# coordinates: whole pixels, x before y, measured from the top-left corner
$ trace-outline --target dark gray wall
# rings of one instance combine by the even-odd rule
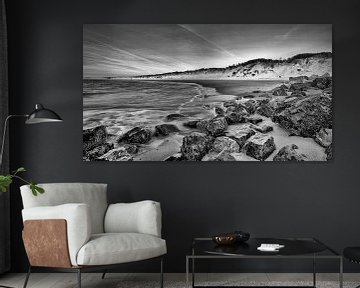
[[[166,264],[166,271],[178,272],[184,271],[185,255],[194,236],[207,236],[220,231],[243,229],[257,236],[294,237],[315,236],[339,250],[348,245],[360,245],[360,228],[359,153],[360,132],[358,124],[360,120],[359,105],[359,50],[360,4],[358,0],[346,1],[310,0],[290,1],[274,0],[231,1],[187,0],[139,1],[99,0],[64,0],[58,1],[36,0],[28,1],[12,0],[8,1],[11,113],[24,113],[30,111],[35,103],[42,103],[58,111],[66,122],[58,125],[39,125],[26,127],[21,121],[13,121],[11,127],[11,164],[13,169],[23,164],[29,171],[27,176],[40,182],[104,182],[109,184],[109,202],[153,199],[161,202],[163,211],[163,235],[167,240],[169,253]],[[335,149],[334,160],[328,163],[136,163],[82,163],[82,23],[332,23],[334,38],[334,89]],[[27,262],[21,240],[21,200],[15,183],[12,188],[12,271],[23,271]],[[147,265],[133,265],[125,268],[134,271],[149,271],[157,268],[154,263]],[[258,267],[276,270],[283,265],[269,267],[263,263],[253,264]]]

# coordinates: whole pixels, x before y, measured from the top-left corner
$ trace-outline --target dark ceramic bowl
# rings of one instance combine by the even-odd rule
[[[235,234],[233,234],[229,233],[231,234],[223,234],[217,235],[212,237],[212,239],[216,244],[221,245],[231,245],[237,242],[237,235]]]

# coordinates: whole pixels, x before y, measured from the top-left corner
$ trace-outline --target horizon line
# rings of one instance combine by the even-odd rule
[[[223,67],[205,67],[197,69],[191,70],[175,71],[162,73],[154,74],[146,74],[130,76],[124,76],[116,75],[118,76],[110,75],[98,76],[88,77],[84,77],[83,75],[83,79],[90,79],[109,78],[129,78],[144,77],[157,76],[178,73],[192,72],[197,71],[209,69],[225,69],[234,66],[238,66],[246,64],[253,61],[260,60],[278,61],[282,61],[284,62],[296,57],[296,56],[303,55],[311,54],[310,58],[312,56],[314,56],[320,54],[329,54],[329,52],[332,56],[332,51],[323,51],[321,52],[309,52],[299,53],[287,58],[282,59],[282,57],[274,59],[275,58],[256,58],[242,62],[230,65]]]

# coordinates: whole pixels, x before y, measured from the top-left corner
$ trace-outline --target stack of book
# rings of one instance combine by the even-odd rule
[[[260,251],[271,252],[278,252],[279,250],[280,249],[284,247],[284,245],[276,244],[268,244],[264,243],[262,244],[258,247],[256,248]]]

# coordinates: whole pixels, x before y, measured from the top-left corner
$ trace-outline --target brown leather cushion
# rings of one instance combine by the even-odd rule
[[[26,220],[24,223],[23,236],[23,240],[27,255],[31,266],[67,268],[71,267],[71,265],[68,248],[67,235],[67,224],[65,219],[47,219],[45,220]]]

